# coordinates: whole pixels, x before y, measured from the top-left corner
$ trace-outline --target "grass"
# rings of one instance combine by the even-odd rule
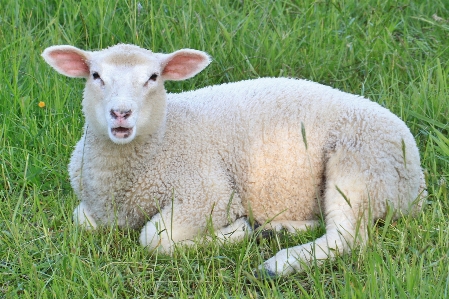
[[[449,171],[448,106],[449,52],[449,12],[446,1],[343,0],[303,1],[218,1],[193,0],[143,1],[99,0],[94,3],[84,0],[30,0],[26,2],[0,0],[0,132],[0,298],[298,298],[447,298],[449,290],[448,254],[449,250],[447,181]],[[191,80],[166,84],[169,91],[188,90],[208,85],[263,76],[289,76],[313,80],[356,94],[361,94],[389,108],[408,124],[418,143],[427,177],[429,197],[423,212],[415,218],[406,217],[374,227],[367,247],[297,274],[273,280],[258,280],[250,275],[252,269],[279,249],[313,240],[323,234],[323,228],[292,236],[281,234],[270,240],[249,239],[237,244],[200,243],[194,248],[181,248],[171,257],[149,253],[138,245],[138,232],[119,230],[113,227],[90,233],[77,229],[71,222],[71,213],[78,202],[70,188],[66,166],[74,145],[81,135],[83,121],[80,108],[83,82],[58,75],[45,64],[39,55],[45,47],[55,44],[69,44],[88,49],[100,49],[120,42],[136,44],[161,53],[187,47],[207,51],[215,60],[206,70]],[[43,109],[37,104],[45,102]]]

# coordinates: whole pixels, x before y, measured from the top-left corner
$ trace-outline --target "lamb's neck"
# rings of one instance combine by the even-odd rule
[[[86,131],[85,144],[90,146],[85,150],[92,151],[94,157],[97,159],[108,161],[108,164],[113,163],[116,167],[122,165],[129,165],[130,160],[135,160],[137,155],[139,158],[139,163],[141,163],[145,160],[150,159],[160,151],[162,140],[164,136],[164,130],[159,130],[159,131],[150,135],[138,136],[132,141],[130,143],[122,144],[117,144],[113,142],[108,138],[96,136],[93,132]]]

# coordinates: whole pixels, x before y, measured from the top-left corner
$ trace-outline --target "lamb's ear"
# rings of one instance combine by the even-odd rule
[[[59,46],[53,46],[46,48],[42,54],[43,57],[47,63],[60,73],[69,77],[88,77],[90,73],[89,68],[88,62],[89,58],[89,52],[84,51],[72,46],[64,45]]]
[[[166,80],[175,80],[173,81],[184,80],[190,78],[194,76],[208,66],[211,61],[210,57],[204,52],[196,50],[190,49],[182,49],[169,54],[163,54],[162,58],[163,58],[162,66],[163,68],[162,73],[162,77]]]

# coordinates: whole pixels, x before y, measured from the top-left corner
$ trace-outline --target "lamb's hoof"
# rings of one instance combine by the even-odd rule
[[[253,274],[256,278],[263,279],[272,279],[277,277],[277,275],[272,271],[265,268],[261,268],[263,269],[257,269],[253,270]]]
[[[275,232],[272,230],[262,230],[262,231],[259,236],[261,237],[259,238],[266,239],[270,239],[274,237],[275,236]]]
[[[261,225],[258,223],[254,223],[253,227],[253,231],[257,233],[255,234],[258,241],[259,241],[263,239],[270,239],[274,237],[276,232],[271,229],[266,228],[266,227]]]

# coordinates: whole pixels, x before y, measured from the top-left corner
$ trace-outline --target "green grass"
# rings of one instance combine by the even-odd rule
[[[445,298],[449,296],[449,233],[447,181],[449,172],[448,120],[449,116],[449,13],[447,1],[383,1],[373,0],[311,1],[256,0],[212,1],[200,0],[140,1],[140,12],[137,1],[36,0],[22,1],[0,0],[0,230],[0,298],[298,298]],[[194,248],[181,248],[171,257],[149,253],[138,245],[138,232],[106,228],[90,234],[72,225],[71,214],[78,201],[70,188],[66,167],[73,147],[81,135],[83,120],[80,109],[83,81],[65,78],[49,68],[39,56],[43,49],[53,44],[69,44],[88,49],[100,49],[120,42],[137,44],[157,52],[169,52],[186,47],[207,51],[213,58],[213,63],[203,72],[191,80],[166,84],[169,91],[188,90],[208,85],[263,76],[289,76],[317,81],[356,94],[361,94],[389,108],[408,124],[418,143],[427,175],[429,198],[423,212],[415,218],[406,217],[373,228],[368,246],[298,274],[272,280],[258,280],[250,275],[252,269],[279,249],[313,240],[323,233],[323,228],[292,236],[281,234],[270,240],[249,239],[237,244],[200,243]],[[43,108],[37,106],[41,100],[47,105]],[[435,20],[434,14],[444,20]]]

